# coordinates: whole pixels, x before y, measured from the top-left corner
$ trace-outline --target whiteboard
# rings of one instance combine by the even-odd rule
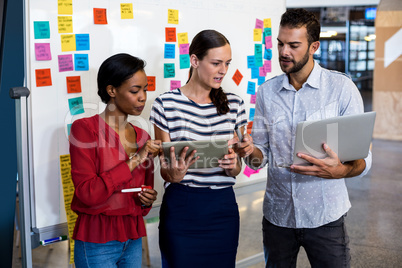
[[[205,29],[214,29],[224,34],[231,43],[232,53],[232,63],[222,85],[223,89],[240,95],[246,103],[247,116],[255,104],[250,104],[250,96],[247,92],[248,80],[257,83],[257,79],[251,79],[251,69],[247,69],[247,56],[254,55],[254,44],[261,43],[253,41],[253,33],[257,19],[270,18],[272,23],[272,72],[267,74],[268,79],[281,73],[277,59],[276,38],[281,14],[285,11],[285,0],[224,0],[220,1],[210,0],[153,0],[127,1],[99,0],[74,0],[72,17],[73,25],[73,34],[90,34],[90,49],[85,51],[71,51],[63,52],[61,46],[61,35],[58,31],[58,10],[58,0],[25,0],[26,26],[26,83],[31,92],[29,99],[29,127],[30,165],[32,185],[32,209],[33,219],[32,226],[40,229],[66,222],[63,195],[61,184],[59,156],[69,154],[68,137],[68,125],[78,118],[87,117],[102,112],[105,106],[98,97],[96,80],[98,67],[108,57],[116,53],[125,52],[144,59],[147,63],[145,70],[148,76],[156,76],[156,91],[149,92],[146,107],[140,117],[130,118],[134,124],[143,128],[153,137],[153,128],[148,119],[153,101],[160,94],[170,89],[170,80],[180,80],[182,85],[186,82],[189,69],[179,69],[179,50],[176,46],[176,59],[164,59],[165,27],[176,27],[176,33],[188,33],[189,44],[197,32]],[[59,72],[58,55],[88,54],[88,71],[71,71]],[[236,187],[260,182],[266,178],[266,169],[248,177],[241,173],[237,179]],[[52,85],[36,87],[35,69],[51,69]],[[49,21],[50,39],[34,39],[34,22]],[[51,60],[37,61],[35,54],[35,43],[50,43]],[[66,76],[81,76],[82,93],[67,93]],[[82,96],[85,113],[72,116],[69,109],[68,99]],[[106,8],[108,25],[94,25],[93,8]],[[120,3],[132,3],[134,19],[121,19]],[[159,205],[163,194],[163,182],[157,169],[155,175],[155,187],[159,193],[155,206]],[[163,63],[175,63],[175,78],[164,78]],[[168,9],[179,10],[179,24],[168,24]],[[240,84],[236,85],[232,78],[237,69],[244,76]]]

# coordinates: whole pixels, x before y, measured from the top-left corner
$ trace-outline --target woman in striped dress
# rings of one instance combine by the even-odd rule
[[[186,268],[191,267],[235,267],[235,263],[239,233],[239,213],[232,186],[235,184],[235,178],[241,170],[241,164],[232,148],[224,158],[219,160],[220,166],[215,168],[189,169],[189,166],[195,162],[194,152],[185,159],[187,148],[181,152],[182,157],[170,164],[161,154],[161,175],[165,182],[165,191],[160,211],[159,242],[162,258],[162,267]],[[221,84],[231,61],[231,48],[227,39],[220,33],[214,30],[204,30],[197,34],[191,43],[189,52],[191,65],[189,79],[183,87],[161,94],[154,102],[149,120],[154,124],[155,138],[164,142],[186,140],[190,141],[224,139],[231,140],[234,136],[234,129],[239,128],[242,132],[247,122],[244,102],[239,96],[222,90]]]

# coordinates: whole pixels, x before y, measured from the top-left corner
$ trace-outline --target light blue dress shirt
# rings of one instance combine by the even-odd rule
[[[297,92],[290,83],[286,74],[282,74],[267,81],[260,86],[257,93],[256,109],[252,133],[253,140],[256,147],[260,149],[263,155],[263,162],[258,168],[268,165],[268,175],[263,206],[263,212],[266,219],[277,226],[292,228],[313,228],[324,225],[338,219],[350,209],[351,205],[344,179],[325,179],[313,176],[302,175],[290,172],[289,168],[279,167],[292,163],[297,123],[301,121],[322,119],[331,117],[363,113],[363,103],[360,93],[354,83],[344,74],[322,68],[316,61],[313,69],[307,80]],[[371,167],[371,151],[366,160],[366,168],[358,177],[364,176]],[[251,167],[249,158],[244,161]]]

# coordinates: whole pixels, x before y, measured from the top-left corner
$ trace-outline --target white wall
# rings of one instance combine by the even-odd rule
[[[286,0],[286,5],[288,8],[305,7],[318,7],[339,6],[359,6],[374,5],[378,5],[380,1],[381,0],[336,0],[338,1],[330,0]]]

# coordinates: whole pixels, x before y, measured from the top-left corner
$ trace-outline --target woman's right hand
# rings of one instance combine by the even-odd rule
[[[196,150],[194,150],[186,157],[187,152],[190,147],[185,147],[181,152],[178,159],[176,159],[175,148],[171,146],[170,151],[170,157],[171,161],[167,158],[165,156],[162,149],[160,156],[161,170],[161,174],[164,180],[168,182],[176,183],[181,181],[184,177],[188,169],[199,157],[195,157]]]

